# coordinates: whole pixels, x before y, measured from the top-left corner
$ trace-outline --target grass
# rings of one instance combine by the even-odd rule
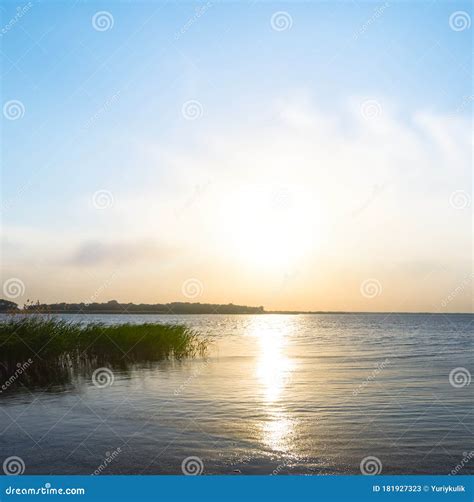
[[[206,342],[190,329],[181,325],[165,325],[148,323],[137,325],[130,324],[106,325],[101,323],[85,324],[68,321],[55,317],[29,316],[13,316],[0,323],[0,384],[16,372],[19,365],[31,359],[31,363],[18,380],[25,385],[31,384],[46,385],[53,383],[69,383],[75,375],[87,375],[91,370],[103,366],[113,368],[128,369],[134,364],[158,361],[164,359],[179,359],[196,356],[205,352]]]

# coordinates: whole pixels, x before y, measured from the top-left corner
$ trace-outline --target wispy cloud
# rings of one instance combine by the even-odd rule
[[[135,264],[139,262],[154,262],[158,264],[165,259],[169,260],[172,256],[176,256],[176,251],[165,245],[160,245],[151,241],[133,242],[123,241],[119,242],[107,243],[96,241],[89,241],[79,245],[69,262],[73,265],[84,266],[97,266],[103,264],[121,264],[125,266]]]

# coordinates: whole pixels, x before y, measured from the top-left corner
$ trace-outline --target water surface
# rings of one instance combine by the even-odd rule
[[[85,322],[100,321],[107,323],[142,322],[185,323],[213,340],[206,357],[183,361],[164,361],[128,372],[115,372],[113,385],[99,389],[88,379],[73,387],[41,389],[9,389],[0,395],[0,459],[14,455],[24,459],[27,474],[93,473],[103,464],[102,474],[181,474],[181,462],[188,457],[200,457],[205,473],[280,474],[317,474],[360,473],[360,462],[369,455],[379,458],[383,473],[448,474],[463,462],[460,474],[474,473],[474,460],[462,461],[473,448],[472,384],[454,388],[449,379],[450,371],[461,366],[472,372],[472,315],[386,314],[325,314],[317,315],[202,315],[198,316],[140,315],[61,316]]]

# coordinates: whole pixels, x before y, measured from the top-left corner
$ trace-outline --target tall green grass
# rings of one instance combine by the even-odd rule
[[[125,369],[135,364],[174,358],[180,359],[205,353],[206,342],[194,332],[182,325],[165,325],[148,323],[137,325],[130,324],[106,325],[101,323],[85,324],[68,321],[54,317],[34,316],[13,316],[0,323],[0,377],[2,381],[14,373],[20,364],[30,359],[33,361],[26,371],[21,374],[21,383],[42,384],[69,382],[75,375],[88,374],[90,369],[102,366]]]

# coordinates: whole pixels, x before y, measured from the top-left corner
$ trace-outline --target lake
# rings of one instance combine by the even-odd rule
[[[113,373],[113,383],[100,388],[89,377],[71,387],[42,389],[8,389],[0,395],[0,460],[15,455],[24,461],[26,474],[174,474],[201,472],[205,474],[353,474],[380,472],[387,474],[448,474],[454,470],[462,474],[474,473],[474,452],[471,456],[474,425],[470,376],[472,372],[472,315],[398,314],[319,314],[311,315],[202,315],[198,316],[144,315],[65,315],[60,317],[86,322],[101,321],[108,324],[128,322],[184,323],[212,340],[207,355],[190,360],[161,362]]]

